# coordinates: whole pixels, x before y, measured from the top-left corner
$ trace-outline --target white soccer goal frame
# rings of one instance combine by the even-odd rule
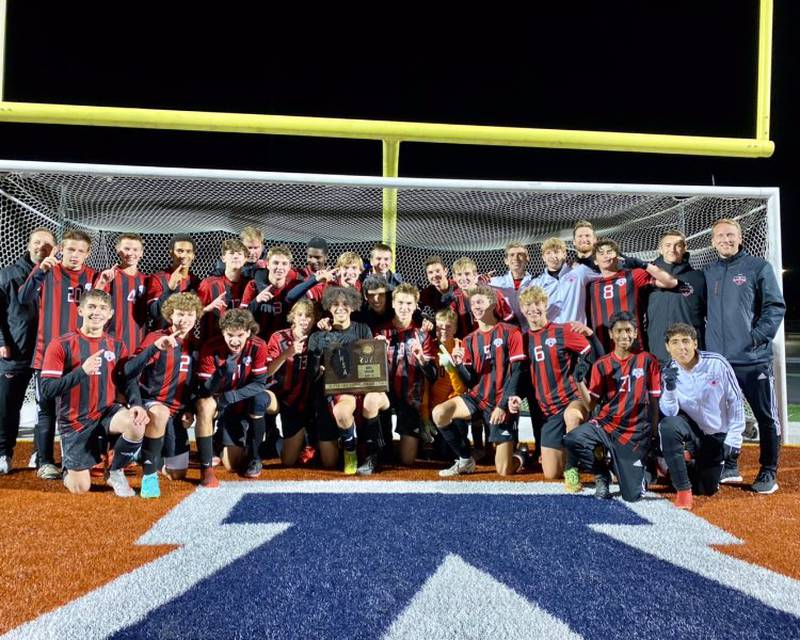
[[[586,194],[597,193],[638,195],[655,194],[671,195],[676,197],[709,196],[724,198],[760,198],[766,200],[768,224],[768,249],[766,258],[774,268],[782,290],[782,262],[779,188],[775,187],[740,187],[646,184],[519,181],[393,178],[315,174],[223,170],[72,163],[39,162],[8,160],[0,160],[0,172],[18,172],[80,174],[99,176],[124,176],[148,178],[179,178],[227,181],[252,181],[288,184],[315,184],[388,189],[451,189],[493,191],[525,191],[541,193],[559,193],[570,192]],[[796,438],[799,434],[792,433],[788,417],[784,323],[782,323],[773,342],[775,379],[784,441]]]

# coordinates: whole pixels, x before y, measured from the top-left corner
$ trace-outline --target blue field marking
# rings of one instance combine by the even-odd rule
[[[183,595],[150,612],[143,620],[116,633],[113,638],[334,638],[380,638],[450,553],[504,584],[586,638],[635,637],[694,637],[711,638],[800,637],[800,620],[733,589],[656,558],[590,529],[590,524],[649,526],[648,522],[617,501],[598,501],[586,496],[369,493],[245,493],[226,517],[225,524],[291,522],[288,530],[190,588]],[[453,584],[452,590],[473,588],[468,584]]]

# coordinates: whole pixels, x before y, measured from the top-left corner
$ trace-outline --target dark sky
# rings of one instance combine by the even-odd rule
[[[437,20],[431,6],[380,5],[394,14],[385,22],[343,17],[341,10],[325,14],[309,5],[253,12],[248,3],[228,2],[198,11],[198,3],[64,3],[62,9],[37,0],[9,0],[5,100],[281,114],[754,137],[758,1],[753,0],[686,2],[560,2],[557,7],[521,12],[506,5],[480,5],[480,12],[469,13],[464,5],[445,20]],[[796,27],[800,22],[798,2],[778,0],[775,15],[771,134],[777,153],[770,159],[741,159],[403,143],[400,168],[404,176],[774,186],[781,187],[786,295],[792,321],[800,318],[795,300],[800,289],[800,259],[788,247],[799,225],[793,220],[800,192],[789,162],[800,150],[796,120],[800,105],[795,69],[799,62]],[[6,158],[379,175],[380,144],[369,142],[203,133],[0,124],[0,157]]]

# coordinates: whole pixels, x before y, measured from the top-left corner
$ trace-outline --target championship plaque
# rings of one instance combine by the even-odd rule
[[[386,341],[366,339],[345,344],[333,343],[325,352],[324,391],[326,395],[346,394],[361,395],[371,392],[388,392],[388,382]]]

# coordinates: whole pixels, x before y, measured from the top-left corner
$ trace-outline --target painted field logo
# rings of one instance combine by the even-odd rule
[[[219,490],[199,490],[178,505],[139,540],[140,544],[178,545],[178,549],[10,633],[8,638],[333,638],[435,639],[442,638],[525,638],[696,637],[701,625],[703,637],[797,637],[800,630],[800,582],[723,554],[711,545],[737,544],[734,537],[662,499],[648,498],[634,505],[564,494],[560,484],[528,483],[329,481],[296,483],[245,482],[225,483]]]

